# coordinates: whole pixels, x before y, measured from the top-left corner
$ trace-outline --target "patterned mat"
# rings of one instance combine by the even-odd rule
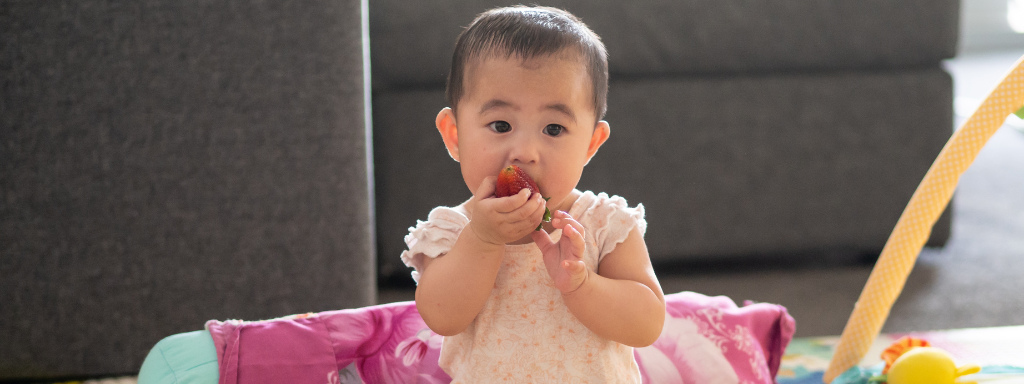
[[[903,336],[911,336],[927,340],[934,346],[945,350],[953,356],[958,365],[975,364],[985,368],[982,373],[962,377],[963,380],[981,383],[1024,383],[1024,376],[1021,372],[1024,367],[1024,326],[1015,326],[891,334],[880,335],[872,345],[866,357],[858,366],[866,368],[884,366],[880,356],[883,350]],[[795,338],[787,348],[777,378],[778,384],[821,384],[823,374],[829,363],[838,337]]]

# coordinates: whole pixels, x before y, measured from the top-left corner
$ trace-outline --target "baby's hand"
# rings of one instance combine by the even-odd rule
[[[546,206],[545,200],[538,194],[524,188],[514,195],[500,198],[493,196],[495,189],[496,177],[486,177],[472,198],[473,210],[472,218],[469,224],[480,240],[492,244],[503,245],[523,238],[535,230],[542,219]]]
[[[552,242],[548,234],[543,231],[532,232],[531,236],[542,252],[547,271],[551,277],[556,288],[564,294],[571,293],[580,288],[587,278],[589,272],[582,258],[585,250],[584,227],[567,213],[563,211],[558,211],[553,214],[552,225],[555,229],[562,228],[561,236],[557,243]]]

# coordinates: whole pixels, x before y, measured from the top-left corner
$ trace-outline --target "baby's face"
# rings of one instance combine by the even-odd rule
[[[597,124],[592,98],[590,80],[581,61],[569,55],[554,55],[523,61],[517,58],[484,58],[470,65],[465,72],[465,93],[456,108],[456,124],[458,128],[458,151],[463,177],[470,191],[475,191],[486,176],[497,176],[501,169],[514,164],[526,171],[537,183],[544,197],[550,197],[548,207],[564,209],[561,204],[576,186],[586,163],[603,141],[603,137],[595,146],[593,138]],[[602,121],[600,129],[607,131],[607,123]]]

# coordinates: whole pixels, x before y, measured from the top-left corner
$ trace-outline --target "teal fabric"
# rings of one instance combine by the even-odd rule
[[[219,376],[216,352],[212,338],[206,330],[173,335],[165,338],[157,343],[147,356],[141,367],[138,378],[138,384],[218,384]]]

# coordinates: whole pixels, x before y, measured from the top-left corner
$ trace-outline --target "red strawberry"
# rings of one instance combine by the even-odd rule
[[[524,171],[516,165],[511,165],[501,170],[498,176],[496,185],[495,196],[500,198],[514,195],[518,193],[523,189],[528,189],[533,193],[540,193],[539,188],[531,177]],[[545,208],[545,212],[542,220],[548,223],[551,219],[551,213],[549,209]],[[541,230],[542,224],[536,229]]]
[[[514,195],[524,188],[528,188],[533,193],[540,193],[539,188],[531,177],[524,171],[516,165],[510,165],[499,172],[496,187],[495,196],[500,198]]]

